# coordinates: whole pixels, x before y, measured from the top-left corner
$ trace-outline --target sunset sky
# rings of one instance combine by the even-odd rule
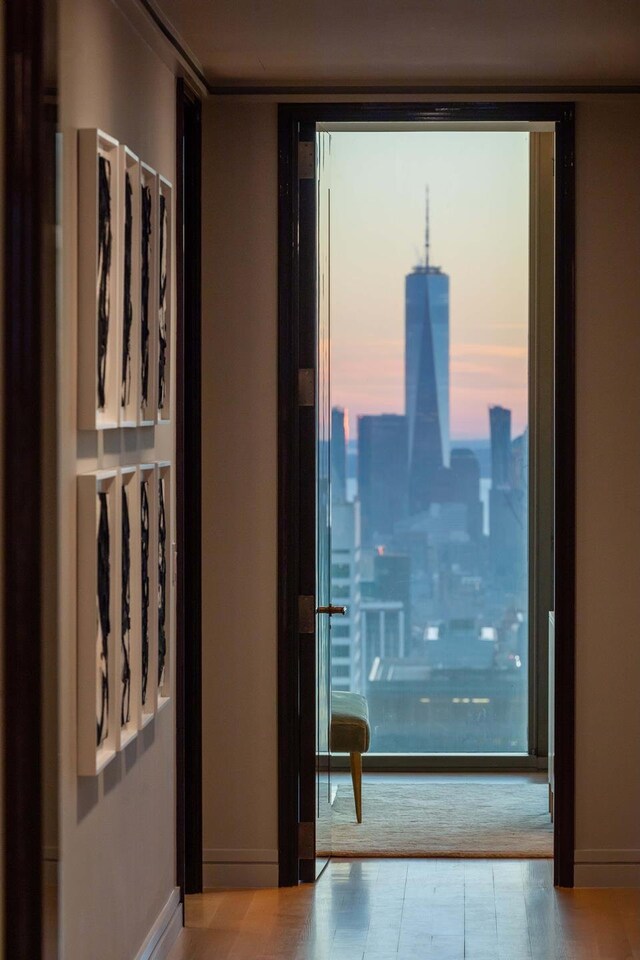
[[[525,133],[436,132],[400,133],[332,133],[330,173],[331,195],[331,376],[332,404],[348,408],[351,437],[356,433],[356,417],[364,413],[404,413],[404,277],[424,255],[425,186],[429,184],[431,216],[431,261],[450,276],[451,383],[451,439],[488,437],[488,406],[496,404],[512,408],[514,437],[527,425],[528,253],[529,136]]]

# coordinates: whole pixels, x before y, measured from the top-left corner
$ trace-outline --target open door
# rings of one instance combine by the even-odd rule
[[[317,285],[316,334],[317,340],[316,363],[316,685],[316,767],[317,775],[316,826],[316,876],[325,864],[331,852],[331,800],[332,794],[330,740],[331,710],[331,615],[343,613],[343,608],[331,606],[331,426],[330,367],[330,165],[331,135],[320,130],[316,134],[316,189]]]
[[[330,807],[331,775],[329,764],[330,701],[331,545],[330,401],[328,378],[329,291],[328,260],[329,207],[327,123],[333,130],[334,161],[337,165],[337,132],[356,122],[380,124],[484,123],[553,124],[556,140],[553,219],[556,237],[553,277],[553,306],[557,319],[553,348],[544,353],[555,365],[555,534],[554,543],[556,636],[562,638],[555,655],[556,707],[555,883],[566,887],[573,884],[574,830],[574,613],[575,539],[574,308],[573,263],[574,240],[573,105],[553,103],[501,104],[412,104],[292,103],[279,106],[279,340],[278,615],[279,863],[281,886],[314,879],[323,867],[316,853],[332,854],[323,817]]]
[[[301,124],[299,153],[300,205],[299,259],[301,280],[305,276],[308,283],[300,285],[300,409],[299,413],[301,526],[300,533],[300,670],[299,709],[300,721],[299,876],[301,881],[314,881],[326,864],[330,851],[331,778],[330,773],[330,708],[331,700],[330,617],[343,609],[331,607],[331,503],[330,438],[331,416],[329,364],[330,332],[329,283],[329,221],[330,199],[328,175],[330,150],[330,134],[316,131],[316,124]]]

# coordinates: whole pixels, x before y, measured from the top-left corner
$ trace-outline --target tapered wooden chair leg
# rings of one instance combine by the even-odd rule
[[[358,752],[352,752],[350,755],[350,764],[352,781],[355,801],[356,815],[358,824],[362,822],[362,754]]]

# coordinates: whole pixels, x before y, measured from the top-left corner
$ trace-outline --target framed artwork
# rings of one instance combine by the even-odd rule
[[[157,409],[157,378],[158,256],[157,252],[158,228],[158,178],[156,172],[146,164],[140,163],[140,209],[141,213],[140,228],[140,312],[139,335],[139,411],[138,424],[149,425],[156,423]]]
[[[120,471],[120,485],[118,493],[120,504],[120,537],[119,542],[120,564],[120,614],[119,657],[117,667],[117,684],[118,698],[117,709],[119,741],[117,746],[122,749],[135,738],[140,725],[141,704],[140,689],[141,665],[140,643],[141,631],[140,598],[141,579],[138,575],[140,568],[140,487],[137,467],[123,467]]]
[[[115,755],[119,744],[117,704],[117,656],[119,603],[118,588],[119,580],[117,474],[115,470],[106,470],[77,477],[78,574],[77,613],[78,711],[78,775],[97,775]]]
[[[120,369],[119,357],[120,277],[120,257],[119,248],[121,207],[120,202],[120,164],[118,160],[118,141],[99,130],[86,128],[78,133],[78,396],[78,424],[80,429],[104,429],[117,427],[119,423]]]
[[[157,634],[158,619],[156,614],[157,580],[157,475],[156,464],[143,464],[138,468],[139,490],[139,538],[140,627],[140,727],[145,726],[153,717],[157,709],[158,673],[158,657]]]
[[[120,199],[120,268],[122,280],[120,292],[121,302],[119,340],[120,347],[119,386],[119,422],[121,427],[135,427],[138,422],[140,405],[139,398],[139,357],[141,301],[140,284],[141,229],[140,202],[141,185],[140,180],[140,165],[137,157],[128,147],[121,145],[119,149],[121,194]]]
[[[171,508],[172,498],[171,467],[170,462],[158,462],[157,475],[157,554],[158,558],[157,581],[157,611],[158,623],[157,627],[158,661],[157,679],[158,689],[158,703],[159,709],[170,697],[170,673],[172,646],[172,617],[173,611],[172,594],[171,547]]]
[[[168,421],[171,415],[170,408],[172,312],[172,276],[173,230],[172,185],[160,175],[159,180],[158,207],[158,336],[157,367],[158,405],[158,422]]]

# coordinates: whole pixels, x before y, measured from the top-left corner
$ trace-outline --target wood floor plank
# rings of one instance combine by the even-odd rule
[[[620,960],[640,960],[640,890],[557,890],[553,888],[552,867],[549,861],[443,860],[334,860],[316,885],[271,890],[211,892],[187,898],[186,911],[187,924],[170,956],[170,960],[430,960]]]

